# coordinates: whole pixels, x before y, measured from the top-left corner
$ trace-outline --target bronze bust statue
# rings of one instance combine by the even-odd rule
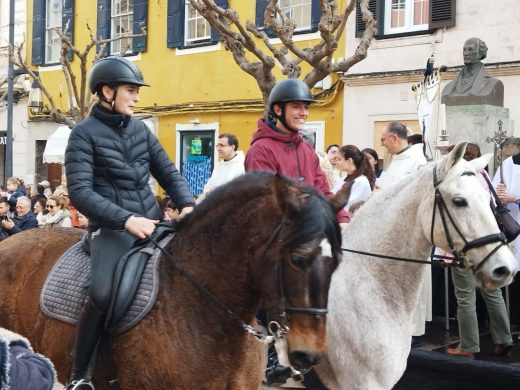
[[[486,57],[488,49],[484,41],[478,38],[470,38],[465,43],[463,48],[464,66],[455,80],[450,81],[443,90],[441,102],[449,106],[464,105],[486,104],[503,107],[504,97],[504,87],[502,81],[491,77],[481,61]]]

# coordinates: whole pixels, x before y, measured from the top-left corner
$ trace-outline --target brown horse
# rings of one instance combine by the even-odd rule
[[[160,267],[160,288],[154,308],[141,322],[126,332],[113,338],[111,346],[121,389],[257,389],[264,376],[266,345],[241,328],[236,320],[176,271],[172,258],[179,262],[240,318],[248,324],[256,325],[256,312],[262,307],[273,313],[286,312],[289,330],[287,335],[288,355],[294,368],[305,369],[316,363],[327,351],[324,309],[327,305],[330,277],[337,265],[340,251],[340,234],[333,207],[313,190],[304,188],[291,181],[267,173],[255,173],[245,175],[211,193],[179,227],[177,233],[165,249],[171,256],[162,256]],[[70,369],[74,327],[43,315],[39,307],[39,294],[47,274],[60,255],[81,237],[82,233],[75,230],[34,229],[10,237],[0,244],[0,325],[27,336],[35,349],[51,358],[56,366],[61,382],[65,381]],[[99,352],[93,379],[97,389],[108,388],[107,382],[115,375],[109,368],[105,344]]]

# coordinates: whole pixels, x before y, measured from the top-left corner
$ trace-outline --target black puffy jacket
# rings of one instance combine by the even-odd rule
[[[89,218],[89,230],[95,230],[100,226],[123,230],[125,222],[132,215],[142,216],[152,219],[162,219],[155,197],[148,184],[150,172],[175,203],[181,207],[194,204],[193,197],[185,181],[169,158],[157,139],[142,121],[130,117],[117,114],[96,104],[92,111],[92,115],[79,123],[72,129],[65,155],[65,164],[69,196],[72,204]]]

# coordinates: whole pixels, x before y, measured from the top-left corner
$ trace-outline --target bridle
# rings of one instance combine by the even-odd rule
[[[287,313],[296,313],[317,316],[327,315],[329,309],[325,308],[305,307],[289,306],[287,300],[284,282],[283,265],[282,261],[277,261],[278,297],[278,302],[269,309],[267,313],[268,317],[268,332],[276,337],[280,337],[289,331]],[[270,246],[280,233],[284,227],[290,225],[291,221],[290,221],[284,217],[271,235],[263,249],[260,253],[257,260],[261,260],[265,255]],[[279,321],[269,320],[274,317],[278,317]]]
[[[469,267],[475,274],[502,246],[507,245],[507,240],[503,232],[483,236],[468,242],[455,222],[448,209],[440,191],[439,188],[444,179],[440,180],[437,179],[436,166],[433,166],[433,183],[435,191],[434,204],[432,215],[432,220],[430,236],[432,244],[435,246],[433,235],[434,233],[436,210],[438,208],[440,217],[453,258],[454,264],[460,266],[467,265],[466,253],[470,250],[494,243],[499,243],[478,265]],[[457,250],[454,243],[452,235],[449,228],[448,219],[457,233],[463,240],[465,245],[461,250]],[[472,172],[465,172],[461,175],[476,175]],[[432,261],[436,255],[431,254]]]
[[[467,251],[493,243],[497,242],[499,244],[476,266],[468,267],[475,273],[482,268],[482,267],[502,246],[507,245],[507,239],[503,232],[489,235],[475,239],[469,242],[462,233],[450,213],[439,189],[440,184],[445,180],[437,180],[436,165],[433,168],[433,183],[435,192],[430,235],[430,239],[433,246],[430,256],[431,261],[398,257],[378,254],[343,248],[342,251],[380,258],[398,261],[432,265],[464,267],[467,262],[466,255]],[[447,256],[435,254],[434,251],[436,246],[433,237],[436,218],[436,209],[438,208],[440,217],[452,256]],[[448,224],[448,220],[466,245],[460,250],[456,249]],[[474,172],[465,172],[461,175],[474,175]],[[453,261],[450,264],[442,261],[447,260]]]
[[[268,311],[270,317],[272,313],[283,319],[279,322],[271,321],[268,326],[268,333],[276,338],[283,338],[285,334],[289,331],[287,317],[286,313],[299,313],[318,316],[327,314],[327,308],[312,308],[288,306],[285,291],[283,280],[283,268],[280,260],[278,263],[278,287],[279,291],[278,302],[273,308]],[[159,244],[153,236],[147,237],[163,255],[170,260],[176,270],[185,277],[197,288],[215,303],[236,322],[248,333],[254,335],[258,340],[270,342],[273,337],[268,337],[262,332],[249,325],[230,309],[201,282],[191,273],[185,269],[183,265],[171,255]],[[265,255],[272,244],[284,228],[291,224],[291,221],[284,217],[273,231],[256,260],[261,260]]]

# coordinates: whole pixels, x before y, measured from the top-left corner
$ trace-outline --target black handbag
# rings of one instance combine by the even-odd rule
[[[520,234],[520,224],[512,217],[508,208],[503,205],[498,196],[494,188],[486,174],[483,174],[495,201],[491,200],[490,205],[497,222],[500,229],[505,235],[508,241],[511,242],[515,240]]]

